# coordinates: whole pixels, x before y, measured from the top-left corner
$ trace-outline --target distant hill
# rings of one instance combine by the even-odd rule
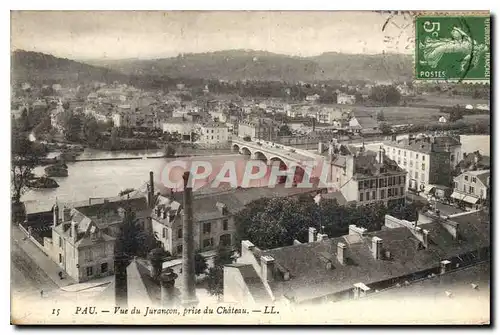
[[[409,80],[412,76],[412,56],[398,54],[356,55],[333,53],[326,53],[313,57],[302,58],[261,51],[243,50],[234,50],[192,54],[185,54],[175,57],[150,60],[129,59],[115,60],[76,61],[36,52],[17,50],[11,54],[12,78],[13,82],[68,83],[84,83],[92,81],[112,82],[116,80],[141,86],[159,88],[167,82],[175,82],[175,78],[186,79],[204,79],[282,81],[292,82],[322,80],[353,80],[386,81]]]
[[[195,78],[237,80],[274,80],[294,82],[299,81],[328,80],[358,80],[381,81],[410,80],[412,76],[412,59],[410,55],[392,54],[364,55],[358,54],[325,53],[318,56],[305,58],[271,53],[262,51],[242,50],[230,50],[207,53],[185,54],[175,57],[150,60],[129,59],[125,60],[86,61],[90,64],[106,67],[126,74],[143,75],[160,75],[175,78]]]
[[[124,80],[128,77],[109,68],[100,67],[82,63],[67,59],[55,57],[47,54],[20,50],[16,50],[11,55],[11,73],[12,83],[27,82],[38,83],[49,83],[51,82],[64,84],[68,83],[98,81],[107,82],[116,80],[120,81]]]

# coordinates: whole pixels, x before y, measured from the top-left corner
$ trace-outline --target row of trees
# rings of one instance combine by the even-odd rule
[[[247,239],[264,249],[275,248],[293,244],[293,240],[306,241],[308,236],[308,227],[314,227],[320,229],[331,237],[340,236],[348,232],[348,226],[352,224],[365,228],[370,231],[379,230],[384,223],[385,214],[390,214],[402,219],[415,220],[419,206],[414,204],[394,206],[388,209],[382,202],[361,206],[352,205],[344,206],[339,205],[336,200],[323,199],[318,206],[310,195],[303,195],[298,197],[268,198],[259,199],[250,203],[239,213],[235,219],[238,223],[237,230],[237,246],[243,240]]]

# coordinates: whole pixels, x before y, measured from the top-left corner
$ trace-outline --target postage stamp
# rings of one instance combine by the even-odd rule
[[[420,80],[475,81],[489,81],[490,75],[490,16],[470,16],[416,16],[415,21],[416,38],[415,51],[415,79]]]

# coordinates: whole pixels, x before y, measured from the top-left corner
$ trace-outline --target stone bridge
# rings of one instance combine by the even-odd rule
[[[279,162],[281,170],[288,170],[291,166],[295,167],[295,174],[310,178],[304,174],[306,162],[313,162],[318,165],[323,164],[324,157],[318,154],[313,152],[295,148],[272,142],[254,139],[253,141],[245,141],[239,138],[233,138],[231,146],[232,151],[248,156],[251,159],[265,161],[269,166],[275,162]]]

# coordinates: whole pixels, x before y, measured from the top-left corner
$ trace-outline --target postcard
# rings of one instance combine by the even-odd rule
[[[11,11],[11,323],[15,325],[401,325],[489,325],[491,284],[490,81],[490,12],[483,11]]]

